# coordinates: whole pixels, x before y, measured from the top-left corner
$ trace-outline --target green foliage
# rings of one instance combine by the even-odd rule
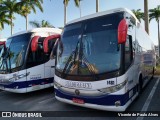
[[[35,14],[36,12],[36,8],[38,8],[42,13],[43,11],[43,7],[42,6],[43,0],[20,0],[22,1],[18,2],[20,9],[19,7],[20,11],[19,9],[19,14],[25,17],[29,14],[31,13],[32,10]]]
[[[18,13],[19,9],[17,8],[19,8],[16,0],[5,0],[2,2],[3,10],[6,11],[8,14],[10,19],[14,19],[14,13]]]
[[[156,7],[157,8],[151,9],[149,11],[149,15],[150,19],[149,20],[150,22],[153,18],[154,19],[158,22],[160,18],[160,5]]]
[[[19,9],[17,8],[19,8],[16,0],[4,0],[0,2],[2,3],[0,4],[1,8],[1,13],[3,13],[3,16],[1,19],[0,17],[1,20],[3,18],[4,20],[6,21],[2,23],[1,25],[1,29],[5,28],[4,27],[4,24],[3,23],[6,23],[11,25],[11,35],[13,31],[13,25],[14,27],[13,20],[14,18],[15,20],[14,13],[18,13]],[[6,17],[5,20],[3,17],[4,17],[5,16]],[[5,12],[5,15],[4,14]]]
[[[36,8],[38,8],[42,13],[43,11],[43,7],[42,6],[43,0],[20,0],[20,2],[18,3],[20,6],[20,11],[18,13],[23,16],[25,17],[26,21],[26,31],[28,28],[28,17],[27,17],[31,12],[32,10],[36,15]]]
[[[74,0],[75,6],[78,7],[79,7],[80,3],[81,0]],[[68,4],[70,0],[63,0],[63,4],[67,6],[68,6]]]
[[[0,7],[0,30],[4,29],[4,24],[9,24],[7,25],[11,24],[9,19],[9,15],[5,12],[7,11],[4,11],[3,7]]]
[[[140,22],[141,22],[141,19],[144,19],[144,13],[140,11],[142,10],[140,9],[136,10],[132,10],[132,11]]]
[[[67,6],[69,1],[70,0],[63,0],[63,4]]]
[[[53,28],[55,27],[48,22],[49,21],[42,20],[41,22],[35,21],[31,21],[29,22],[31,26],[32,24],[32,26],[37,28],[44,27],[48,27]]]
[[[43,3],[43,0],[0,0],[0,29],[1,31],[4,27],[4,23],[10,24],[11,26],[11,35],[12,33],[12,28],[14,24],[13,23],[13,19],[15,19],[14,14],[15,13],[19,14],[25,17],[26,19],[26,26],[27,24],[27,15],[31,13],[32,9],[35,14],[36,12],[36,8],[39,8],[43,13],[43,9],[41,4]]]

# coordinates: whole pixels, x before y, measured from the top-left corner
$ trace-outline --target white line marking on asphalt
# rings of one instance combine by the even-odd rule
[[[51,100],[55,100],[55,98],[53,97],[46,99],[39,102],[40,104],[46,102],[50,101]]]
[[[144,103],[143,107],[141,111],[146,112],[148,108],[153,96],[155,92],[157,87],[160,80],[160,78],[159,78],[154,85],[146,101],[145,100],[145,105]],[[144,117],[137,117],[137,119],[135,120],[143,120]]]

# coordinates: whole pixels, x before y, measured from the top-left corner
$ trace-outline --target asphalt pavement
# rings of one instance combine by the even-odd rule
[[[138,116],[132,117],[117,117],[119,113],[105,111],[95,110],[71,105],[57,101],[54,96],[54,89],[50,88],[33,92],[29,93],[21,94],[17,93],[13,93],[5,91],[0,91],[0,111],[1,113],[5,111],[18,112],[32,111],[33,112],[42,112],[46,115],[54,116],[55,114],[54,120],[58,119],[62,119],[62,120],[66,119],[75,120],[76,117],[76,120],[86,120],[90,119],[94,120],[105,119],[103,120],[114,119],[119,120],[123,119],[134,120],[160,120],[160,105],[159,103],[160,99],[160,78],[156,77],[152,79],[151,79],[138,98],[136,98],[123,114],[128,113],[133,113],[137,114],[143,112],[149,112],[153,114],[151,117],[147,117],[143,116],[142,117]],[[54,119],[50,117],[43,117],[41,118],[33,118],[39,120],[43,119],[47,120]],[[23,119],[21,118],[0,118],[0,120],[3,119],[9,119],[14,120]],[[159,116],[159,117],[153,117],[154,114],[158,114]],[[70,117],[66,117],[67,113],[72,115]],[[78,116],[74,115],[76,114],[80,114]],[[29,118],[22,118],[27,120]],[[86,115],[87,117],[84,116]]]

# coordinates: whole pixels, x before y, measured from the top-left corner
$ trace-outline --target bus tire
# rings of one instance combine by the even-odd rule
[[[155,68],[153,66],[153,76],[151,77],[154,77],[155,72]]]
[[[142,80],[142,76],[141,74],[139,78],[138,89],[138,94],[141,94],[142,92],[142,88],[143,84]]]
[[[153,66],[152,75],[151,79],[153,79],[155,71],[155,68]]]

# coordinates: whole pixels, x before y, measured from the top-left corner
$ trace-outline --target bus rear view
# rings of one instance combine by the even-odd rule
[[[64,31],[58,44],[56,65],[55,78],[55,83],[54,85],[56,98],[61,101],[67,103],[96,109],[114,111],[124,111],[128,107],[131,102],[138,94],[138,72],[133,73],[136,69],[135,62],[140,61],[136,57],[134,45],[139,43],[135,40],[136,24],[136,18],[134,22],[134,17],[127,12],[126,9],[116,9],[118,10],[113,10],[99,13],[88,16],[74,21],[65,26]]]

